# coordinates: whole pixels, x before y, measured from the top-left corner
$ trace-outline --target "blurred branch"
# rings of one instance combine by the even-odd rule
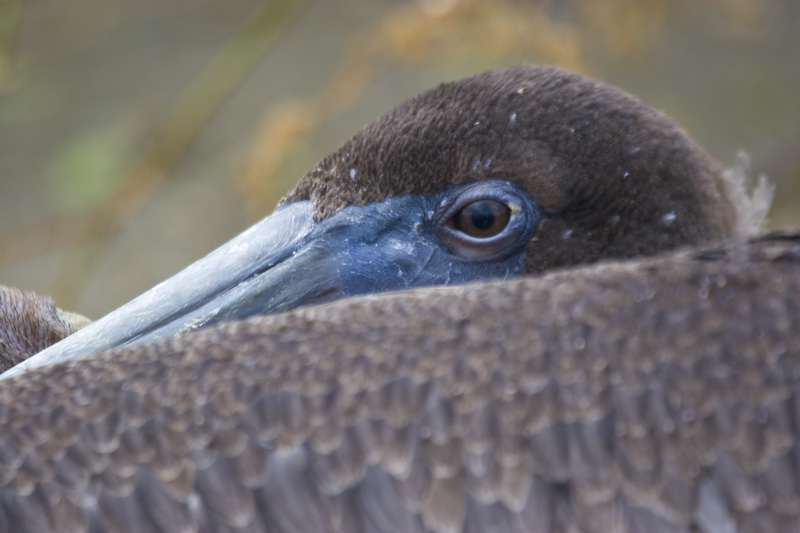
[[[418,0],[414,2],[391,4],[382,19],[349,37],[341,51],[339,65],[311,98],[283,102],[268,108],[256,132],[248,157],[234,179],[252,216],[261,218],[288,185],[286,168],[306,167],[303,150],[317,131],[356,104],[380,73],[399,66],[447,65],[448,69],[482,69],[515,62],[551,63],[588,74],[597,57],[628,65],[644,57],[685,6],[754,24],[767,8],[758,0],[714,0],[706,4],[668,0],[609,0],[600,4],[573,1],[531,0],[526,2],[467,0]],[[260,4],[190,85],[161,120],[147,147],[119,179],[119,184],[104,205],[84,215],[66,215],[0,232],[0,263],[32,256],[65,247],[72,248],[53,285],[60,304],[68,306],[91,270],[101,243],[129,221],[171,174],[207,122],[305,5],[291,0],[270,0]],[[0,0],[0,92],[18,30],[23,0]]]
[[[281,170],[295,151],[322,125],[330,122],[356,102],[379,72],[395,65],[493,63],[500,60],[530,61],[534,56],[538,62],[558,64],[562,67],[585,72],[587,68],[577,29],[555,22],[540,4],[518,4],[506,1],[488,2],[473,0],[404,3],[390,10],[377,25],[350,38],[343,48],[341,63],[314,97],[303,100],[294,99],[270,108],[261,123],[242,169],[233,179],[240,191],[252,217],[256,219],[272,208],[282,189]]]
[[[350,38],[343,48],[341,63],[317,94],[305,100],[294,99],[270,107],[261,122],[241,171],[233,178],[253,219],[258,219],[271,209],[286,185],[282,178],[282,171],[297,152],[321,126],[331,121],[359,99],[380,70],[397,65],[444,64],[450,66],[461,64],[496,66],[497,62],[533,62],[551,64],[591,75],[589,57],[607,55],[614,61],[628,63],[641,58],[656,44],[669,19],[681,6],[675,0],[609,0],[602,2],[566,2],[562,4],[542,0],[527,2],[464,0],[420,0],[394,7],[373,27]],[[748,20],[758,13],[758,0],[715,0],[724,8],[721,14]],[[566,5],[567,13],[558,14]]]
[[[608,0],[604,2],[583,2],[578,5],[578,23],[583,29],[584,47],[588,49],[593,46],[603,51],[616,62],[629,62],[641,60],[651,48],[663,31],[669,16],[678,8],[679,2],[658,0]]]
[[[22,0],[6,0],[0,4],[0,94],[13,83],[14,72],[14,61],[13,57],[15,44],[21,18],[22,6]]]
[[[90,241],[109,235],[136,213],[174,166],[179,162],[186,150],[196,138],[205,124],[233,91],[239,87],[244,79],[275,40],[299,11],[303,3],[290,0],[279,0],[257,10],[241,29],[211,61],[204,71],[189,87],[171,111],[155,134],[151,146],[127,174],[112,198],[89,217],[83,238]]]
[[[63,246],[78,247],[108,238],[136,214],[179,162],[188,148],[214,113],[243,80],[281,33],[300,11],[305,3],[294,0],[277,0],[257,9],[242,27],[210,62],[206,68],[182,95],[157,129],[149,146],[122,178],[119,185],[107,201],[75,225],[65,226],[66,217],[55,218],[45,223],[15,229],[0,236],[0,249],[31,254],[40,253],[54,241]],[[70,306],[99,250],[97,247],[89,247],[72,255],[59,270],[56,278],[53,282],[54,296],[62,306]],[[31,245],[30,237],[42,239]]]

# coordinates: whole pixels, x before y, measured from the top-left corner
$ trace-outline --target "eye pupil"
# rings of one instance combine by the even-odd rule
[[[495,216],[487,206],[482,205],[471,212],[471,223],[479,229],[484,230],[490,228],[495,221]]]
[[[454,216],[453,224],[456,229],[472,237],[481,238],[487,238],[499,234],[508,224],[510,217],[510,210],[508,206],[498,201],[486,199],[473,202],[465,206]]]

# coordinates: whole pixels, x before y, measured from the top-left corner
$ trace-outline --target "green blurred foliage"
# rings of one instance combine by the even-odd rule
[[[800,225],[800,98],[800,2],[749,0],[371,0],[269,0],[0,0],[0,282],[53,294],[60,305],[97,317],[181,268],[265,214],[304,172],[358,129],[394,104],[440,81],[519,62],[551,63],[597,77],[622,87],[672,115],[723,164],[732,165],[739,148],[751,153],[754,174],[766,173],[779,189],[771,220],[774,226]]]
[[[110,197],[125,168],[125,163],[131,159],[133,142],[132,132],[124,123],[108,125],[92,131],[84,132],[67,140],[53,155],[48,162],[46,170],[47,184],[46,193],[48,202],[55,212],[90,210],[100,205]]]

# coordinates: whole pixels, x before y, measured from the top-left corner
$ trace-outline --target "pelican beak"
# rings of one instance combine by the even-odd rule
[[[298,307],[362,294],[509,276],[520,272],[524,262],[524,248],[537,220],[519,216],[519,223],[525,227],[509,253],[489,261],[460,256],[449,250],[436,235],[436,222],[431,215],[442,200],[442,194],[422,195],[409,194],[366,205],[351,205],[320,221],[315,221],[311,201],[299,201],[280,207],[274,213],[200,260],[130,302],[5,372],[0,379],[40,366],[83,357],[110,348],[172,336],[224,321],[245,319],[254,315],[287,311]]]

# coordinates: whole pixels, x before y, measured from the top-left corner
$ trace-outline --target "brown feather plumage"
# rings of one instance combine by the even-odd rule
[[[78,329],[75,324],[63,319],[51,298],[10,287],[0,285],[0,372],[4,371],[34,354],[66,337]]]
[[[149,345],[115,350],[84,361],[53,366],[4,382],[0,390],[0,529],[17,531],[115,529],[124,530],[433,531],[726,531],[726,525],[737,523],[740,531],[783,531],[800,526],[796,410],[800,388],[800,236],[779,235],[728,248],[681,252],[659,258],[578,268],[535,278],[364,297],[221,326]]]
[[[34,370],[0,382],[0,531],[493,531],[674,532],[783,531],[800,529],[800,421],[800,235],[774,234],[742,244],[708,246],[733,235],[740,220],[735,193],[719,167],[666,116],[603,84],[550,68],[519,67],[445,84],[403,104],[361,132],[309,173],[285,200],[310,198],[321,219],[348,204],[362,204],[401,194],[434,192],[455,183],[494,178],[520,183],[549,215],[527,247],[527,273],[538,273],[558,266],[581,265],[537,277],[362,297],[208,328],[155,343],[115,349],[84,359]],[[654,254],[688,244],[696,247],[651,258],[586,265],[597,260]]]
[[[356,134],[337,151],[326,157],[298,183],[283,202],[311,198],[321,219],[350,204],[364,204],[408,193],[431,193],[455,184],[491,179],[507,180],[522,185],[550,216],[527,247],[527,273],[614,257],[625,258],[649,255],[688,244],[702,244],[730,237],[737,221],[734,193],[722,170],[673,120],[615,87],[551,67],[519,66],[508,69],[492,71],[438,86],[403,103]]]

